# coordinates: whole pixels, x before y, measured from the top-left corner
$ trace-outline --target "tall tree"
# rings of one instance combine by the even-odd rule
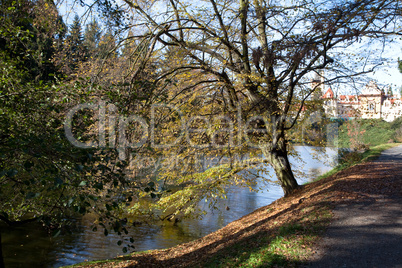
[[[84,44],[88,51],[88,57],[97,57],[99,43],[101,39],[102,33],[101,28],[97,20],[93,19],[90,23],[87,24],[85,29],[84,36]]]
[[[110,28],[108,28],[105,33],[100,39],[99,46],[99,55],[98,53],[99,58],[104,59],[108,57],[115,57],[117,56],[116,45],[116,39]]]
[[[58,93],[50,84],[54,82],[53,78],[57,75],[56,69],[51,60],[53,53],[53,42],[57,42],[58,36],[62,28],[57,11],[51,1],[4,1],[0,8],[0,47],[0,114],[0,221],[9,225],[19,225],[33,221],[41,221],[52,225],[62,209],[62,200],[67,201],[62,195],[73,193],[62,182],[67,180],[65,171],[74,167],[70,163],[75,158],[71,152],[78,151],[63,140],[63,134],[58,126],[60,122],[60,105],[52,103]],[[0,251],[0,264],[4,262]]]
[[[63,126],[63,122],[68,109],[87,96],[83,86],[77,83],[73,85],[57,82],[60,78],[55,72],[53,76],[47,75],[52,69],[44,66],[52,64],[45,49],[52,48],[41,43],[51,38],[50,44],[59,43],[63,29],[56,11],[49,1],[8,1],[0,6],[0,70],[0,144],[0,221],[11,226],[16,226],[34,221],[38,221],[51,230],[58,229],[65,223],[66,218],[96,210],[102,214],[102,220],[111,219],[110,224],[100,221],[105,227],[105,235],[112,229],[119,233],[124,233],[125,229],[115,218],[114,210],[120,209],[117,199],[130,199],[125,190],[122,163],[115,161],[103,161],[100,165],[100,159],[104,159],[106,155],[113,156],[114,152],[87,150],[74,147],[66,138]],[[96,138],[86,135],[82,129],[93,126],[92,118],[99,115],[84,110],[81,114],[78,111],[70,124],[73,132],[81,142]],[[2,262],[0,253],[0,266]]]
[[[265,170],[260,164],[271,164],[286,196],[298,187],[288,157],[291,147],[288,133],[297,123],[303,113],[308,114],[307,107],[317,106],[312,96],[321,84],[311,87],[311,80],[324,69],[327,78],[324,82],[331,82],[353,77],[371,71],[362,66],[347,66],[343,60],[359,64],[358,57],[369,56],[352,50],[357,42],[375,39],[401,33],[392,28],[390,21],[400,22],[397,3],[391,0],[373,1],[350,0],[346,2],[330,1],[271,1],[255,0],[223,1],[207,0],[196,2],[176,0],[164,1],[124,1],[136,13],[127,38],[124,48],[121,55],[111,53],[112,46],[105,50],[109,56],[116,56],[116,61],[100,65],[99,78],[108,75],[103,83],[110,85],[101,97],[116,103],[122,115],[141,115],[144,120],[131,116],[131,129],[119,134],[117,148],[120,157],[130,161],[131,166],[126,170],[128,175],[139,179],[132,195],[142,196],[144,192],[157,200],[153,205],[158,211],[168,211],[175,215],[179,213],[192,214],[201,199],[212,200],[218,196],[224,197],[226,189],[234,184],[249,185]],[[115,87],[114,81],[115,77],[124,82],[124,87]],[[136,206],[137,212],[144,213],[144,209]]]
[[[82,32],[82,28],[79,15],[75,15],[73,22],[63,43],[63,47],[62,49],[55,58],[54,62],[56,63],[65,74],[70,75],[76,72],[80,66],[87,58],[87,48],[84,42],[84,37]]]
[[[27,67],[27,79],[32,79],[36,81],[47,81],[53,78],[48,75],[57,73],[57,68],[51,61],[56,50],[52,43],[58,42],[63,31],[64,25],[53,2],[47,1],[38,1],[37,2],[27,0],[11,1],[2,1],[0,12],[1,15],[0,19],[1,23],[0,30],[0,45],[3,55],[16,59],[17,68],[24,69]]]
[[[399,28],[392,28],[390,21],[400,21],[398,1],[384,0],[369,1],[351,0],[345,2],[333,1],[287,1],[241,0],[233,2],[211,0],[194,3],[187,1],[172,0],[160,5],[158,9],[151,8],[154,3],[125,0],[128,6],[138,13],[137,25],[147,25],[152,29],[143,36],[154,39],[163,47],[180,48],[182,57],[186,59],[181,65],[170,68],[163,73],[157,83],[167,82],[163,78],[171,79],[187,70],[210,76],[204,83],[224,93],[223,109],[234,114],[239,106],[246,119],[258,115],[263,118],[264,124],[256,122],[257,127],[265,127],[264,134],[259,136],[256,142],[263,153],[267,162],[272,165],[286,196],[298,187],[288,159],[289,142],[285,133],[296,124],[305,103],[317,88],[309,88],[312,76],[324,69],[331,72],[331,81],[345,77],[342,59],[341,55],[357,41],[382,37],[394,34],[401,34]],[[362,67],[361,71],[350,71],[347,75],[352,76],[367,72]],[[157,17],[164,13],[163,20]],[[168,61],[163,66],[171,66]]]

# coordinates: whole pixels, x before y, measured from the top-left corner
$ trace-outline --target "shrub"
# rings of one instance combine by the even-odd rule
[[[358,152],[357,151],[353,151],[347,148],[343,148],[338,150],[338,164],[341,165],[350,165],[361,160],[362,159],[362,155]]]
[[[398,142],[401,142],[402,144],[402,126],[396,130],[394,136],[394,140]]]

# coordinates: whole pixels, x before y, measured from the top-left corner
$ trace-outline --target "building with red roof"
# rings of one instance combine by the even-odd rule
[[[335,118],[354,118],[356,117],[366,119],[382,119],[389,122],[394,120],[402,115],[402,100],[400,97],[385,95],[384,91],[380,89],[375,82],[372,81],[365,86],[360,95],[342,95],[336,96],[331,88],[328,88],[322,96],[325,113],[329,116]],[[321,88],[325,88],[322,84]]]

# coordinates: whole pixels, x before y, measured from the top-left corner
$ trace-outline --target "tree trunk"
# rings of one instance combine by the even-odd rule
[[[299,187],[299,186],[293,174],[289,161],[287,153],[286,146],[282,143],[274,147],[264,149],[263,152],[265,156],[269,161],[274,169],[277,177],[284,192],[285,197],[287,196]]]

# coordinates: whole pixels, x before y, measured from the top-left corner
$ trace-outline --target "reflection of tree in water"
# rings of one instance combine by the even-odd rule
[[[308,172],[308,180],[309,182],[313,181],[321,175],[322,173],[320,168],[310,168]]]

